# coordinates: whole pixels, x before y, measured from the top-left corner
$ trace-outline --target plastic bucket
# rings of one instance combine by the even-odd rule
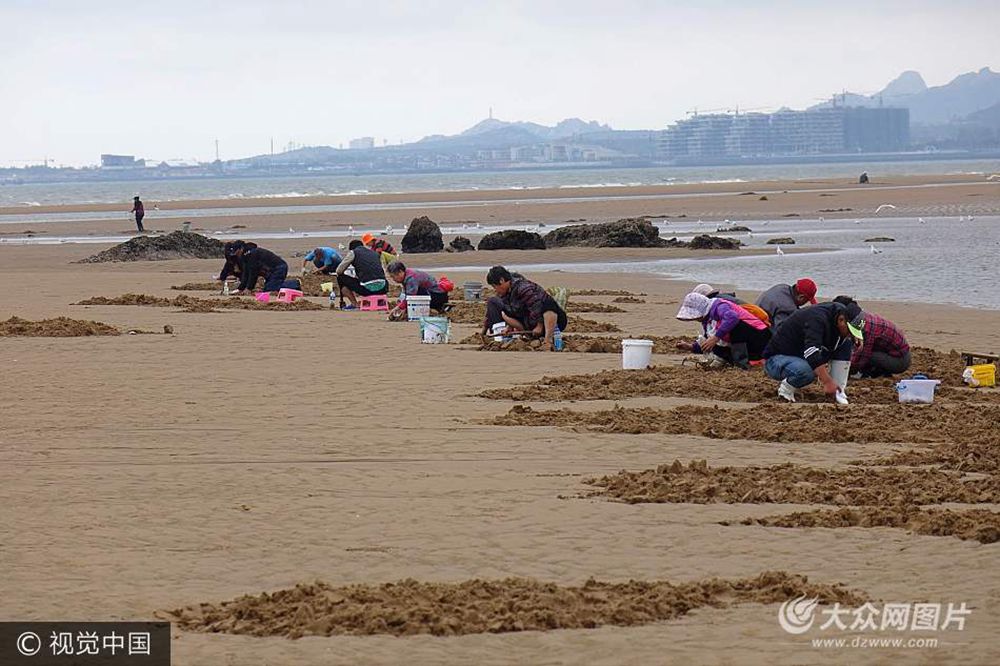
[[[483,286],[480,282],[468,281],[463,283],[463,287],[464,297],[466,301],[479,301],[482,297]]]
[[[940,384],[940,380],[922,379],[907,379],[898,381],[896,386],[900,403],[919,403],[928,404],[933,403],[936,385]]]
[[[996,385],[996,366],[991,363],[986,364],[979,364],[966,367],[963,377],[968,384],[974,387],[991,387]]]
[[[654,344],[651,340],[635,339],[622,339],[622,365],[623,369],[645,369],[650,365],[652,350]]]
[[[326,282],[320,284],[321,293],[328,294],[333,292],[334,284],[333,282]]]
[[[264,303],[268,303],[270,300],[270,292],[260,292],[255,297],[258,302]]]
[[[431,296],[409,295],[406,298],[408,320],[415,321],[421,318],[426,318],[430,316],[430,304]]]
[[[498,342],[502,342],[506,340],[501,334],[507,326],[507,322],[496,322],[492,327],[493,339]]]
[[[445,317],[425,317],[420,319],[419,318],[421,342],[431,344],[444,344],[449,341],[450,333],[450,321]]]

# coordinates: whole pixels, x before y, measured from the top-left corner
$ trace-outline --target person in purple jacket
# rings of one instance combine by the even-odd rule
[[[736,303],[720,298],[711,299],[701,294],[693,292],[686,295],[676,316],[680,321],[701,321],[704,335],[692,343],[677,343],[679,349],[696,353],[713,353],[712,366],[731,364],[748,370],[750,361],[759,361],[771,337],[770,329],[762,320]]]

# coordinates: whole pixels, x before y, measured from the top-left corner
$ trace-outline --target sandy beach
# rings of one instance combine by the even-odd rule
[[[922,408],[896,405],[887,379],[838,412],[844,439],[769,439],[748,429],[737,436],[592,427],[572,414],[563,424],[501,425],[514,406],[585,413],[616,408],[656,410],[657,418],[676,408],[760,409],[821,410],[820,405],[780,405],[762,376],[743,397],[723,399],[676,354],[654,354],[654,364],[670,373],[667,393],[626,392],[620,397],[567,399],[543,385],[531,400],[490,398],[482,392],[535,384],[545,376],[592,375],[621,368],[616,353],[490,353],[468,344],[422,345],[414,323],[388,323],[379,314],[328,310],[183,312],[177,307],[72,305],[90,297],[123,295],[222,297],[170,287],[207,281],[222,265],[218,259],[76,265],[103,245],[0,246],[0,273],[6,286],[0,320],[65,317],[109,323],[126,334],[102,337],[0,337],[0,358],[7,388],[1,401],[0,491],[6,536],[0,552],[5,584],[0,619],[173,619],[174,664],[463,664],[467,663],[878,664],[903,660],[931,664],[986,664],[1000,661],[1000,547],[987,538],[1000,503],[997,479],[998,422],[983,426],[976,463],[871,465],[898,452],[967,441],[933,421],[883,437],[872,434]],[[669,620],[621,626],[449,635],[252,636],[201,630],[191,608],[320,581],[336,586],[395,582],[450,583],[523,577],[570,587],[597,581],[693,581],[752,578],[773,570],[807,576],[810,583],[841,584],[875,603],[965,603],[972,611],[962,630],[926,632],[940,642],[935,648],[822,649],[780,628],[777,602],[744,601],[698,606]],[[871,216],[880,203],[894,203],[898,215],[1000,214],[1000,183],[943,176],[900,178],[866,187],[835,181],[677,186],[622,193],[623,189],[394,195],[287,202],[279,205],[410,203],[414,208],[199,217],[195,226],[206,229],[308,229],[405,223],[423,213],[438,222],[603,221],[645,215],[714,219]],[[740,521],[851,505],[851,484],[842,484],[843,501],[615,501],[586,480],[671,465],[705,459],[709,468],[792,465],[826,470],[901,469],[914,475],[914,489],[933,471],[949,478],[910,506],[994,512],[974,539],[897,527],[772,527]],[[618,325],[611,337],[695,335],[695,326],[674,320],[678,302],[693,285],[650,276],[552,271],[528,276],[545,285],[629,292],[634,301],[615,303],[615,295],[572,296],[570,301],[618,306],[620,313],[582,312],[579,317]],[[1000,311],[872,301],[864,306],[893,320],[938,363],[952,350],[999,351]],[[407,256],[407,263],[425,268],[506,263],[565,263],[696,256],[686,249],[572,249]],[[986,417],[1000,405],[997,389],[973,392],[949,374],[938,407]],[[110,233],[131,227],[122,221],[46,223],[39,233]],[[161,203],[161,208],[277,205],[241,200]],[[299,238],[267,243],[297,268],[291,253],[311,247]],[[985,484],[976,501],[937,492],[948,482],[963,490]],[[110,207],[82,205],[4,213],[112,211]],[[454,282],[485,279],[482,272],[448,272]],[[454,324],[453,341],[469,337],[476,325]],[[175,229],[179,220],[159,221],[147,216],[147,228]],[[5,234],[35,228],[26,223],[3,225]],[[419,207],[440,200],[459,205]]]

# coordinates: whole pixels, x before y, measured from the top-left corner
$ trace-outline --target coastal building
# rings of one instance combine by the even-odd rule
[[[141,168],[145,166],[145,159],[137,159],[132,155],[101,154],[101,169]]]
[[[903,108],[832,107],[801,111],[782,109],[774,113],[697,114],[673,124],[660,135],[659,153],[662,158],[674,160],[709,160],[801,155],[816,155],[864,152],[870,153],[902,151],[909,147],[909,111]]]
[[[354,139],[349,142],[349,148],[352,150],[369,150],[374,148],[374,137],[362,137]]]

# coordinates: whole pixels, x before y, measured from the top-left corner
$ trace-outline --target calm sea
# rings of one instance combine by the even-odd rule
[[[876,162],[797,165],[702,167],[669,167],[622,169],[590,169],[402,175],[312,176],[269,178],[221,178],[215,179],[0,185],[0,206],[43,205],[78,203],[128,203],[137,194],[150,201],[268,197],[279,199],[305,196],[440,191],[440,192],[571,187],[602,187],[820,178],[855,178],[864,170],[877,180],[892,175],[951,174],[980,174],[1000,171],[1000,160],[978,160],[974,161]]]

